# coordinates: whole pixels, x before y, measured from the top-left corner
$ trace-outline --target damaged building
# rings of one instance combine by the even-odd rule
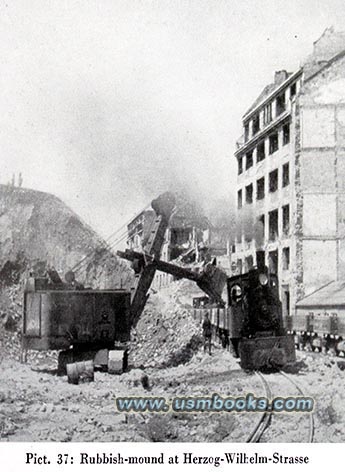
[[[214,227],[209,220],[197,206],[194,202],[188,201],[182,197],[178,197],[176,210],[170,219],[169,226],[165,234],[165,240],[161,254],[161,259],[168,262],[173,261],[181,265],[200,264],[211,261],[215,257],[219,263],[225,270],[230,268],[230,258],[228,236],[223,229]],[[144,210],[131,221],[127,227],[127,245],[129,249],[142,251],[147,243],[148,238],[155,216],[154,212],[150,210]],[[165,286],[172,280],[172,276],[164,273],[158,272],[155,277],[154,288],[159,288]]]
[[[345,33],[338,33],[329,27],[314,44],[313,52],[298,71],[290,74],[284,70],[275,73],[274,83],[267,86],[242,118],[243,135],[237,144],[235,155],[238,170],[237,187],[237,212],[239,229],[232,255],[232,266],[238,274],[244,272],[255,266],[266,265],[279,276],[281,296],[284,314],[292,314],[297,302],[329,282],[343,279],[345,271],[345,49]]]

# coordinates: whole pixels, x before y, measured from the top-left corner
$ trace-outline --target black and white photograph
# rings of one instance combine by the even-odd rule
[[[224,444],[232,453],[219,458],[209,456],[209,468],[247,462],[228,443],[344,443],[345,439],[345,22],[344,0],[64,0],[0,0],[0,443],[106,443],[200,443],[198,458],[186,451],[174,460],[201,467],[210,443]],[[81,464],[173,464],[158,451],[133,460],[115,448],[113,453],[91,454],[86,444],[78,457],[57,460]],[[24,446],[23,464],[48,466],[50,462]],[[308,463],[306,456],[279,456],[266,460],[282,464]]]

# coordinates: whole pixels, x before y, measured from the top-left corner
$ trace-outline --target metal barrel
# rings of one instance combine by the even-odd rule
[[[67,364],[66,369],[67,370],[68,382],[74,384],[78,384],[80,380],[81,382],[89,382],[94,381],[94,364],[92,360],[84,361]]]

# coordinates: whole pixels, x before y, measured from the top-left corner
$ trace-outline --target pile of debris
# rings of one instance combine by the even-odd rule
[[[192,316],[192,311],[180,303],[179,296],[179,284],[172,284],[169,290],[162,291],[156,294],[151,296],[135,330],[132,330],[132,339],[130,355],[130,364],[135,367],[156,367],[160,368],[174,366],[188,362],[200,347],[202,343],[202,333],[201,326],[195,322]]]
[[[15,284],[11,286],[5,286],[0,283],[0,359],[5,357],[19,360],[20,356],[20,336],[21,326],[22,304],[22,292],[20,284]]]

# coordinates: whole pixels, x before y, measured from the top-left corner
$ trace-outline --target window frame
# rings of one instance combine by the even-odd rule
[[[252,204],[253,202],[253,185],[251,182],[249,185],[245,186],[245,203],[248,204]]]
[[[246,170],[250,169],[254,164],[253,149],[250,149],[245,155],[246,158],[245,169]],[[250,164],[248,167],[248,155],[250,158]]]
[[[278,209],[275,209],[268,212],[268,235],[269,241],[276,241],[279,237],[279,214]],[[277,231],[272,231],[272,218],[273,214],[275,214],[277,218],[276,219],[276,224],[274,225],[276,230]]]
[[[288,161],[287,163],[283,164],[282,169],[282,188],[283,188],[287,187],[290,183],[290,166]],[[286,171],[287,168],[287,173]]]
[[[239,155],[237,159],[238,163],[238,175],[241,175],[243,172],[243,155],[240,156]]]
[[[254,136],[259,133],[260,129],[260,113],[256,113],[252,118],[252,132],[253,136]]]
[[[270,134],[269,137],[269,155],[271,155],[275,153],[275,152],[279,150],[279,140],[278,131],[275,132]]]
[[[284,146],[290,143],[290,123],[285,123],[282,127],[283,142],[283,146]],[[285,131],[287,128],[288,132],[286,133]]]
[[[265,178],[264,176],[256,180],[256,200],[263,200],[265,197]],[[259,184],[260,186],[260,195],[259,192]],[[261,186],[261,182],[263,183],[262,188]]]
[[[240,209],[243,207],[243,193],[242,189],[239,189],[237,193],[237,208]]]
[[[256,147],[256,162],[258,163],[263,161],[266,157],[265,140],[263,140],[259,142]],[[261,151],[261,149],[263,149],[263,153],[261,154],[259,154],[259,147]]]
[[[290,210],[290,205],[288,204],[282,206],[282,235],[284,236],[288,236],[290,231],[290,217],[291,219]],[[288,215],[288,218],[286,218],[286,211]]]
[[[269,183],[268,181],[269,187],[269,193],[274,193],[278,190],[279,186],[279,176],[278,167],[270,172],[269,173]],[[273,186],[273,179],[274,177],[275,185],[276,186]]]
[[[285,90],[279,94],[276,98],[276,117],[278,117],[283,113],[286,111],[286,97]]]

